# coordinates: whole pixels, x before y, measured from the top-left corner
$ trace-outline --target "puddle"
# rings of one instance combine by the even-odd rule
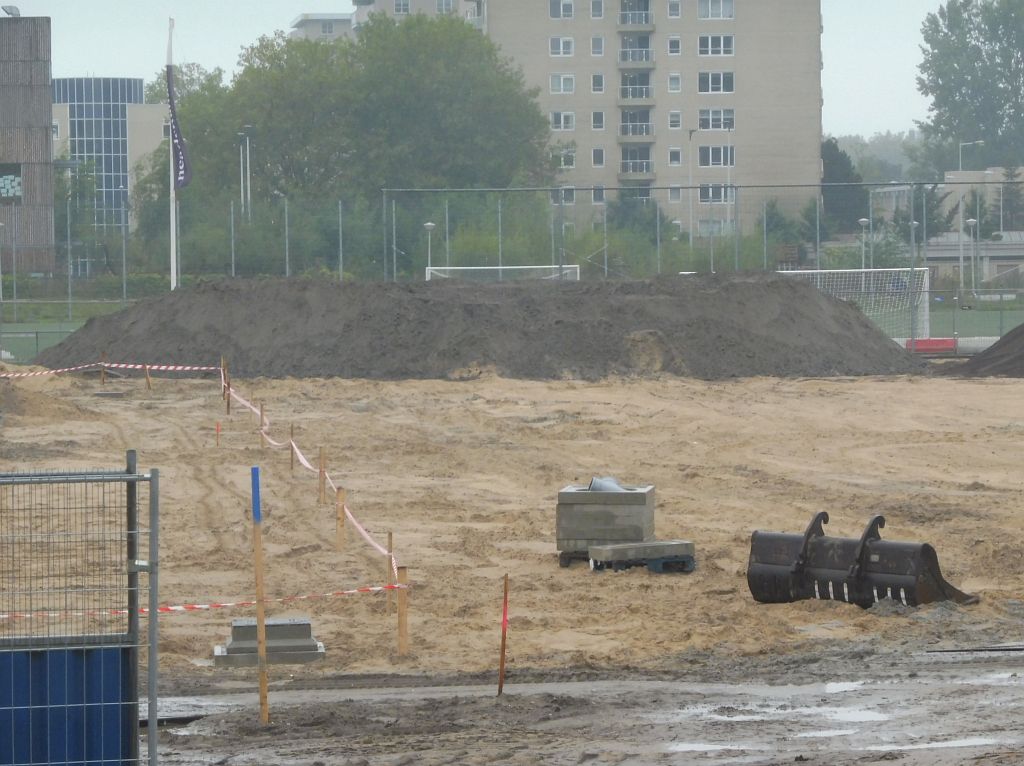
[[[910,745],[899,745],[893,744],[872,746],[859,748],[863,751],[887,751],[891,750],[900,751],[971,747],[985,747],[999,745],[1007,745],[1011,742],[988,738],[965,738],[967,739],[954,740],[943,742],[921,743]]]
[[[694,705],[669,713],[655,714],[650,717],[660,723],[668,724],[697,719],[711,721],[744,722],[796,719],[803,720],[807,717],[817,717],[840,723],[867,723],[888,721],[891,717],[883,713],[859,708],[829,707],[782,707],[771,705],[757,705],[734,708],[726,706]]]
[[[829,683],[825,684],[825,693],[830,694],[841,693],[860,689],[865,685],[865,681],[859,681],[855,682],[843,682]]]
[[[827,730],[806,732],[795,735],[796,738],[828,738],[853,735],[858,733],[858,729],[835,729],[833,730]]]
[[[858,723],[887,721],[890,717],[884,714],[862,709],[826,709],[823,711],[830,720],[846,723]]]

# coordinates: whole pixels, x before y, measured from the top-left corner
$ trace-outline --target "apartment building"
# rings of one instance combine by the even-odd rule
[[[308,13],[299,15],[291,24],[292,30],[288,36],[293,39],[304,39],[318,41],[330,41],[342,38],[354,38],[353,14]]]
[[[392,15],[458,13],[477,26],[522,67],[528,84],[540,88],[540,105],[550,118],[552,145],[560,166],[561,202],[574,208],[577,219],[597,210],[616,193],[654,200],[682,230],[705,236],[755,228],[765,203],[774,198],[785,213],[794,216],[817,196],[821,173],[821,0],[476,0],[358,0],[355,15],[356,26],[372,12]]]

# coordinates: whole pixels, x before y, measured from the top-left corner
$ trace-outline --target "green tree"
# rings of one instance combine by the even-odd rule
[[[223,88],[224,71],[219,68],[207,70],[197,63],[182,63],[175,66],[174,78],[176,102],[179,103],[195,92],[208,90],[212,88]],[[161,68],[144,87],[144,101],[148,104],[166,103],[168,99],[166,80],[166,68]]]
[[[821,150],[823,169],[822,205],[824,214],[828,216],[831,228],[841,232],[851,232],[859,229],[858,219],[864,216],[868,206],[868,192],[865,186],[861,186],[862,178],[855,170],[850,156],[840,148],[836,138],[830,137],[822,143]]]
[[[931,99],[930,118],[919,125],[925,137],[924,165],[930,166],[937,178],[943,170],[958,166],[959,142],[984,139],[975,164],[1012,164],[1024,153],[1024,66],[1020,57],[1024,46],[1024,0],[947,0],[937,12],[928,14],[923,24],[924,54],[917,83],[920,92]]]

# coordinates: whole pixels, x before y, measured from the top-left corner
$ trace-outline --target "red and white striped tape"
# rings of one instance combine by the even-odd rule
[[[19,619],[57,619],[69,617],[106,617],[123,616],[129,614],[128,609],[111,609],[109,610],[16,612],[0,613],[0,621]],[[301,601],[308,601],[361,594],[371,594],[394,590],[408,589],[409,585],[397,584],[380,586],[370,586],[324,593],[290,596],[263,600],[264,604],[278,603],[283,604]],[[192,603],[174,605],[165,605],[157,608],[156,613],[170,614],[256,606],[259,602],[255,600],[242,600],[230,602]],[[148,607],[140,607],[139,614],[147,617],[150,611]]]
[[[19,373],[12,373],[6,372],[0,373],[0,378],[10,379],[62,374],[93,369],[116,369],[147,370],[155,372],[169,371],[174,372],[211,372],[218,371],[220,367],[195,365],[143,364],[133,363],[95,362],[87,364],[65,368]]]

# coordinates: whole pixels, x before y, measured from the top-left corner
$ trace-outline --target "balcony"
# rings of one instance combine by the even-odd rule
[[[618,176],[622,180],[654,180],[655,175],[653,161],[651,160],[621,160]]]
[[[653,86],[647,85],[634,85],[632,86],[621,86],[619,93],[619,105],[635,105],[640,106],[647,105],[654,106],[654,91]]]
[[[655,26],[654,23],[653,14],[647,11],[624,11],[619,13],[618,18],[618,24],[621,29],[625,29],[631,31],[654,31]]]
[[[619,124],[619,139],[621,143],[652,143],[654,135],[654,124],[649,122],[632,122]]]
[[[649,69],[653,67],[654,57],[654,51],[649,48],[628,48],[619,51],[619,63],[621,68],[626,68]]]

